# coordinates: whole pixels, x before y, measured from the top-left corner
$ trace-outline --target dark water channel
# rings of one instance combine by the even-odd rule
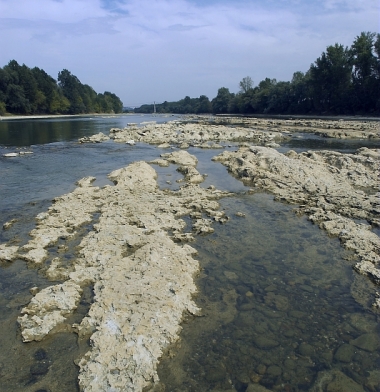
[[[354,273],[338,240],[327,235],[302,217],[295,215],[291,206],[275,202],[270,194],[247,194],[247,188],[227,174],[222,165],[210,161],[219,151],[192,149],[188,151],[198,157],[198,171],[208,175],[203,186],[214,185],[218,188],[235,192],[235,196],[221,200],[221,205],[231,219],[224,225],[216,225],[214,234],[199,238],[192,244],[199,252],[198,257],[202,270],[197,278],[198,294],[195,299],[202,312],[202,317],[188,317],[184,323],[180,343],[166,354],[158,369],[163,391],[260,391],[259,386],[275,391],[309,391],[319,375],[334,369],[355,382],[364,392],[380,391],[380,347],[371,344],[379,334],[379,316],[355,300],[361,293],[373,295],[373,287],[366,279]],[[122,127],[128,122],[157,121],[156,117],[119,118],[63,120],[52,120],[21,122],[27,135],[19,134],[0,122],[0,224],[13,219],[18,219],[10,230],[0,230],[0,243],[10,241],[18,245],[27,241],[27,234],[34,226],[34,217],[49,206],[54,197],[73,190],[78,179],[89,175],[97,177],[96,185],[107,184],[107,173],[137,160],[150,160],[158,157],[162,150],[143,144],[132,146],[110,142],[80,145],[75,140],[79,137],[100,132],[107,133],[112,126]],[[78,369],[73,362],[89,349],[87,342],[78,342],[76,335],[66,330],[41,341],[23,344],[16,320],[21,310],[33,297],[28,290],[35,286],[42,288],[51,285],[37,270],[29,269],[22,260],[0,266],[0,391],[54,392],[79,390],[77,383]],[[175,180],[181,177],[173,167],[157,168],[160,187],[179,188]],[[280,150],[321,148],[325,140],[316,140],[308,135],[300,135],[295,144],[283,145]],[[92,293],[89,287],[84,293],[79,307],[69,322],[80,322],[92,302]],[[1,155],[16,148],[30,148],[35,154],[8,159]],[[336,141],[347,152],[363,145]],[[43,123],[48,129],[41,134],[37,131]],[[60,135],[60,128],[67,129]],[[159,121],[172,119],[163,117]]]

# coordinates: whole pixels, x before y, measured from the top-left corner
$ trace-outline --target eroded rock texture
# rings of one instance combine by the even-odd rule
[[[344,247],[355,252],[359,260],[354,267],[358,272],[368,275],[375,283],[380,284],[380,243],[379,238],[371,229],[370,224],[378,226],[380,209],[379,202],[379,181],[378,176],[379,152],[365,148],[359,149],[356,154],[343,154],[331,151],[311,151],[298,154],[291,150],[285,155],[271,148],[256,146],[248,148],[242,148],[234,152],[224,152],[213,159],[222,163],[228,167],[230,172],[247,183],[259,188],[264,189],[274,194],[276,199],[300,205],[298,211],[307,214],[310,220],[316,223],[332,235],[339,237]]]
[[[18,320],[21,327],[24,341],[41,340],[49,333],[64,329],[68,318],[76,309],[84,286],[93,285],[94,301],[86,317],[73,327],[81,337],[90,337],[92,348],[78,363],[80,368],[79,384],[83,391],[120,390],[139,391],[157,381],[156,365],[164,349],[178,338],[183,312],[195,314],[199,311],[191,296],[197,291],[192,278],[198,271],[198,263],[192,256],[197,252],[183,241],[193,240],[193,234],[211,231],[210,225],[212,221],[221,221],[222,216],[217,199],[226,195],[212,187],[207,190],[189,182],[178,191],[162,191],[157,187],[155,170],[146,162],[137,162],[113,172],[108,176],[116,185],[101,188],[92,186],[93,178],[85,178],[78,182],[78,187],[71,193],[58,197],[48,211],[37,216],[38,225],[31,233],[31,240],[22,248],[2,246],[1,251],[4,259],[22,257],[32,265],[41,266],[50,258],[50,247],[60,241],[69,242],[83,231],[83,225],[93,222],[95,213],[97,220],[92,230],[85,234],[79,245],[77,257],[68,264],[63,253],[51,260],[49,267],[45,268],[47,276],[65,282],[42,289],[22,311]],[[173,162],[195,168],[196,158],[185,152],[180,157],[166,156]],[[179,217],[194,214],[193,230],[184,233],[185,222]]]

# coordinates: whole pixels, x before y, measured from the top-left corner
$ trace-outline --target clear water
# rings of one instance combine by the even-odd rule
[[[354,277],[366,285],[365,278],[356,276],[347,261],[337,239],[332,239],[303,217],[297,217],[292,211],[293,207],[273,202],[272,196],[265,194],[239,196],[223,200],[222,204],[231,219],[227,224],[219,227],[214,234],[198,239],[194,246],[198,251],[203,270],[196,283],[200,291],[195,301],[203,310],[203,317],[195,317],[184,324],[180,345],[169,354],[176,356],[162,361],[159,368],[159,374],[166,391],[213,391],[230,390],[245,391],[249,384],[257,383],[271,390],[284,391],[308,391],[321,370],[338,369],[363,386],[368,385],[367,375],[380,367],[380,354],[378,350],[370,353],[357,347],[344,357],[336,353],[339,348],[367,332],[380,333],[378,316],[364,310],[351,296],[355,290]],[[236,216],[237,211],[244,213],[245,217]]]
[[[272,390],[285,391],[307,391],[321,370],[338,369],[369,391],[375,391],[374,372],[380,368],[380,351],[376,350],[370,352],[356,347],[354,353],[337,354],[339,347],[367,333],[379,333],[379,318],[368,306],[375,289],[367,279],[354,273],[337,239],[330,238],[304,218],[294,215],[292,206],[274,202],[272,196],[265,194],[248,195],[246,187],[229,175],[223,166],[210,160],[221,151],[192,148],[188,151],[198,157],[198,171],[208,175],[203,186],[215,185],[218,189],[234,191],[236,195],[220,201],[231,221],[224,225],[215,224],[215,234],[199,238],[192,244],[199,252],[198,256],[202,269],[197,281],[199,292],[195,300],[203,310],[203,317],[188,318],[183,325],[180,345],[172,348],[160,365],[159,373],[164,391],[197,391],[228,390],[245,391],[248,384],[255,382]],[[0,157],[0,224],[12,219],[18,220],[10,230],[0,230],[0,242],[10,241],[20,244],[27,240],[27,233],[34,227],[34,216],[48,207],[54,197],[73,190],[78,179],[89,175],[97,177],[96,185],[108,184],[107,173],[137,160],[152,160],[167,151],[143,144],[132,146],[107,142],[99,144],[77,144],[76,138],[110,130],[111,126],[121,127],[130,122],[166,121],[172,118],[142,116],[112,118],[29,121],[9,121],[7,131],[0,120],[0,155],[21,146],[33,150],[34,154],[9,159]],[[23,261],[0,266],[0,319],[2,330],[0,341],[0,391],[76,391],[78,370],[73,361],[88,350],[87,342],[79,342],[75,334],[68,331],[46,338],[41,342],[23,343],[16,321],[21,309],[31,300],[30,287],[37,286],[42,288],[51,284],[37,270],[29,269]],[[156,167],[160,187],[178,189],[180,176],[175,166],[164,168]],[[72,322],[78,322],[85,315],[92,300],[91,287],[84,294],[79,308],[72,317]],[[316,145],[305,134],[304,144],[284,145],[282,149],[309,149]],[[22,123],[25,135],[8,128]],[[343,141],[342,151],[348,151],[353,146]],[[38,131],[41,126],[49,128],[44,137]],[[236,211],[244,213],[245,217],[235,216]],[[61,128],[66,129],[61,135],[57,130]]]
[[[291,139],[283,144],[279,150],[281,152],[291,149],[299,153],[300,152],[308,150],[333,150],[345,153],[354,153],[358,149],[362,147],[373,148],[379,148],[379,139],[343,139],[327,138],[311,134],[297,133],[292,135]]]

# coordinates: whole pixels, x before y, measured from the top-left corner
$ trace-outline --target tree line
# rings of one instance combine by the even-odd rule
[[[101,94],[96,93],[93,88],[86,84],[82,84],[78,78],[65,69],[58,73],[58,79],[57,81],[46,73],[45,71],[37,67],[31,69],[24,64],[20,66],[15,60],[11,60],[7,65],[0,69],[0,116],[7,113],[18,114],[74,114],[97,113],[121,113],[123,108],[122,102],[115,94],[108,92]]]
[[[172,113],[261,114],[380,114],[380,34],[368,32],[362,32],[354,41],[350,48],[337,44],[328,46],[325,52],[312,64],[307,72],[295,72],[291,81],[278,81],[274,79],[266,78],[254,87],[252,78],[248,76],[242,79],[239,85],[240,89],[238,93],[231,93],[227,87],[221,87],[218,91],[217,96],[210,101],[205,95],[195,98],[186,97],[180,101],[157,104],[155,109],[159,113]],[[154,105],[143,105],[134,111],[138,113],[153,113]]]

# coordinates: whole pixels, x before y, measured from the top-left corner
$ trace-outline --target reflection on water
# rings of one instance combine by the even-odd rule
[[[178,118],[178,116],[164,115],[119,115],[117,116],[108,116],[104,117],[100,116],[92,117],[88,116],[78,117],[24,120],[9,120],[3,119],[0,123],[0,146],[16,146],[20,147],[25,146],[75,140],[84,136],[89,136],[101,132],[108,134],[109,129],[114,127],[123,128],[129,123],[137,123],[153,121],[160,123],[170,121]]]
[[[200,291],[196,301],[203,310],[203,317],[197,317],[184,325],[179,346],[169,353],[175,359],[167,359],[161,363],[159,373],[165,391],[246,391],[249,385],[260,385],[275,391],[309,391],[319,372],[337,369],[359,384],[372,390],[379,380],[380,355],[379,326],[376,316],[363,310],[351,297],[353,271],[343,257],[345,253],[340,247],[337,239],[332,239],[305,219],[295,216],[289,206],[273,202],[271,196],[263,194],[224,199],[222,204],[232,219],[225,225],[219,227],[213,235],[198,239],[194,246],[199,252],[199,258],[203,271],[197,282]],[[243,213],[245,217],[236,216],[237,211]]]

